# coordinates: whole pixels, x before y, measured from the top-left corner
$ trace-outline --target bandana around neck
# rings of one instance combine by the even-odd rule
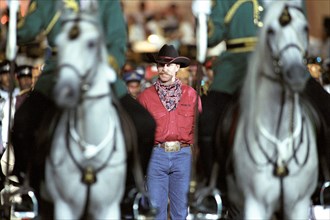
[[[181,98],[182,93],[181,86],[182,84],[180,80],[176,78],[174,83],[170,85],[163,85],[159,79],[157,80],[155,84],[155,88],[161,101],[163,105],[167,110],[167,111],[171,111],[175,109],[176,109],[177,105]]]

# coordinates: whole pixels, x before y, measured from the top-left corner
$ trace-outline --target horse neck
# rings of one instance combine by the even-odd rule
[[[281,133],[278,134],[279,137],[283,136],[287,136],[292,130],[293,123],[296,123],[301,117],[299,99],[299,95],[296,95],[285,86],[282,85],[278,82],[274,82],[262,77],[262,78],[258,86],[258,91],[256,98],[255,120],[254,121],[260,124],[268,129],[271,133],[275,134],[279,126],[281,127]],[[298,105],[294,103],[298,103]]]
[[[112,105],[110,85],[104,80],[97,80],[97,77],[95,82],[88,92],[86,92],[84,97],[78,107],[75,109],[76,113],[76,125],[77,131],[82,138],[83,136],[87,143],[96,144],[106,136],[110,129],[113,129],[115,121],[117,121],[110,117],[114,117],[115,111]]]

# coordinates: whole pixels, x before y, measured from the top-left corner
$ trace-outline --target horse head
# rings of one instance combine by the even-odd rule
[[[87,10],[83,10],[78,13],[66,13],[62,21],[62,30],[56,40],[58,51],[58,75],[56,84],[54,90],[54,98],[58,106],[65,108],[72,108],[78,105],[84,96],[96,96],[111,92],[109,91],[104,91],[97,83],[101,82],[109,84],[115,81],[116,77],[116,73],[107,63],[107,53],[103,37],[102,29],[100,27],[97,14]]]
[[[306,60],[308,44],[308,26],[307,21],[298,2],[294,1],[283,1],[282,4],[273,4],[271,12],[266,14],[264,20],[264,26],[261,30],[260,35],[259,50],[263,50],[264,55],[262,59],[267,56],[267,62],[263,62],[262,70],[259,71],[270,78],[275,79],[286,85],[292,92],[301,92],[304,88],[309,75],[306,66]]]

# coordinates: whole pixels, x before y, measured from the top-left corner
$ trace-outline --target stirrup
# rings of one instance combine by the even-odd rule
[[[311,204],[310,215],[310,219],[315,220],[328,219],[328,218],[330,214],[330,204],[326,204],[324,200],[324,192],[326,188],[330,187],[330,181],[325,181],[327,182],[324,182],[321,188],[319,196],[320,200],[320,205],[315,205]]]
[[[205,189],[201,189],[201,194],[196,198],[196,202],[191,206],[189,210],[189,214],[187,219],[192,220],[217,220],[222,218],[223,206],[221,196],[221,194],[219,190],[215,188],[213,189],[207,188],[203,188]],[[215,203],[215,210],[211,210],[210,208],[205,205],[205,202],[210,201],[206,199],[213,199]]]
[[[135,197],[133,205],[133,215],[134,219],[138,220],[155,219],[156,213],[157,212],[156,209],[151,206],[150,200],[148,196],[143,195],[143,193],[139,192],[135,195]]]
[[[330,181],[326,181],[322,186],[320,192],[320,204],[325,207],[328,206],[330,206],[330,204],[326,205],[324,201],[324,193],[325,189],[329,187],[330,185]]]
[[[11,212],[14,217],[21,219],[33,219],[37,217],[38,215],[38,202],[36,197],[33,191],[31,190],[20,192],[20,190],[18,190],[17,193],[20,194],[20,195],[22,199],[20,202],[16,202],[12,203],[12,208],[11,206],[12,211]],[[23,197],[25,194],[30,201],[26,201]],[[30,202],[29,206],[25,206],[27,205],[22,203],[24,202]]]

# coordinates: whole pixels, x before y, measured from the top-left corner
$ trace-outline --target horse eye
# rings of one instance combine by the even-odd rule
[[[304,28],[304,32],[305,30],[308,34],[309,30],[309,27],[306,25]]]
[[[269,28],[267,31],[267,35],[274,35],[275,32],[273,28]]]
[[[96,43],[94,40],[90,40],[87,45],[89,49],[90,48],[94,48],[96,44]]]

